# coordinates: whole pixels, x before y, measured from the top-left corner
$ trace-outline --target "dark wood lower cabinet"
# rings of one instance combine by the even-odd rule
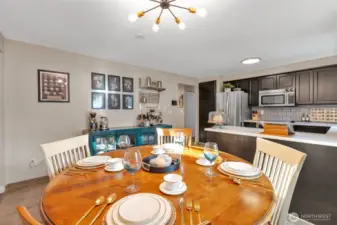
[[[337,225],[337,171],[336,167],[337,157],[337,147],[330,147],[300,143],[278,140],[270,140],[290,147],[291,147],[307,154],[307,157],[299,177],[293,196],[289,212],[295,212],[302,215],[316,214],[331,214],[330,220],[307,220],[317,225]],[[256,149],[256,138],[242,135],[236,135],[213,132],[207,132],[207,141],[217,142],[220,150],[240,157],[252,163],[253,161]]]

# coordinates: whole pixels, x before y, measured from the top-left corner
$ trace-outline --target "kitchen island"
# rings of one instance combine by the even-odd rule
[[[253,161],[256,149],[256,138],[258,137],[270,140],[298,150],[307,154],[307,157],[299,177],[292,201],[289,213],[294,212],[301,214],[331,214],[330,221],[310,221],[316,224],[333,225],[337,224],[337,182],[335,178],[337,177],[337,170],[336,166],[337,158],[337,127],[333,125],[326,134],[317,134],[300,132],[296,132],[294,136],[285,137],[261,134],[264,129],[242,127],[224,126],[222,129],[206,128],[207,136],[207,141],[217,142],[219,149],[240,157],[252,163]]]

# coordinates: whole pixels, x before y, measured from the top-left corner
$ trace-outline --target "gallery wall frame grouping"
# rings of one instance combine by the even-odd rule
[[[38,69],[38,102],[59,103],[69,103],[70,101],[70,82],[69,73],[65,72],[61,72],[46,70]]]
[[[134,107],[134,98],[133,94],[134,90],[134,85],[133,78],[129,77],[122,77],[115,75],[104,75],[106,74],[91,72],[91,90],[92,88],[91,97],[91,105],[92,109],[101,109],[118,110],[123,109],[128,110],[132,110]]]

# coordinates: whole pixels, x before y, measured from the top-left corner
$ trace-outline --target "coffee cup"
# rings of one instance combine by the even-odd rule
[[[182,188],[183,185],[182,176],[181,176],[177,174],[169,174],[164,176],[165,186],[165,188],[172,191],[175,190]]]
[[[115,169],[119,169],[123,167],[123,162],[122,164],[123,159],[121,158],[111,158],[113,159],[109,159],[106,164],[107,164],[108,169],[115,170]]]

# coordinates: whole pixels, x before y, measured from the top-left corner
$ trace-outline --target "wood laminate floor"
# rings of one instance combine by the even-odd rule
[[[49,181],[49,177],[45,177],[36,179],[22,182],[8,185],[5,192],[0,200],[0,225],[21,225],[22,223],[20,219],[16,210],[16,205],[23,205],[27,208],[34,218],[41,222],[43,220],[40,218],[39,207],[41,196],[45,187]]]

